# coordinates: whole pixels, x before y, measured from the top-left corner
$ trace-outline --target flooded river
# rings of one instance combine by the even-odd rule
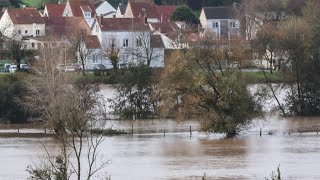
[[[198,125],[194,122],[190,121],[178,125],[174,120],[124,121],[109,121],[108,126],[130,131],[133,125],[135,135],[126,135],[106,137],[101,147],[101,153],[112,162],[105,170],[112,180],[186,179],[200,179],[205,174],[208,179],[263,179],[270,176],[271,172],[276,170],[279,164],[282,175],[287,179],[320,179],[320,134],[315,133],[320,130],[320,118],[305,118],[283,119],[273,116],[256,124],[257,126],[235,138],[225,139],[222,134],[209,134],[197,132]],[[56,141],[52,138],[26,138],[16,137],[6,138],[0,137],[0,179],[25,179],[29,176],[25,170],[27,166],[37,159],[45,151],[40,143],[45,143],[49,151],[55,152],[59,150]],[[38,131],[34,129],[20,129],[20,132]],[[263,131],[262,137],[258,134],[261,127]],[[192,135],[190,136],[189,130],[192,126]],[[4,131],[16,131],[9,128]],[[274,135],[267,135],[271,131]],[[166,130],[165,137],[162,131]]]

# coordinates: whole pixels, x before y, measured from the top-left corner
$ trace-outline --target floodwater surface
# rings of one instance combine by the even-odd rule
[[[198,132],[198,123],[191,121],[179,124],[172,120],[146,120],[108,121],[107,126],[131,132],[133,126],[134,135],[126,135],[106,137],[100,147],[100,151],[104,159],[111,160],[109,164],[100,175],[104,176],[108,175],[113,180],[188,179],[200,179],[204,175],[209,179],[265,179],[280,165],[281,174],[286,179],[320,179],[320,133],[320,118],[300,118],[282,119],[275,116],[269,116],[266,120],[257,122],[254,127],[234,138],[225,139],[223,134],[208,134]],[[28,174],[25,170],[28,165],[38,161],[41,155],[45,156],[44,143],[50,153],[59,153],[59,147],[57,141],[52,138],[30,138],[16,137],[6,138],[0,137],[0,179],[27,179]],[[22,132],[44,131],[31,128],[20,128]],[[113,93],[103,88],[103,93],[110,97]],[[4,130],[0,128],[0,131],[15,131],[14,127]],[[262,137],[258,134],[262,127]],[[193,131],[190,137],[190,125]]]
[[[280,169],[283,176],[288,179],[320,179],[319,165],[320,159],[320,133],[318,136],[315,130],[320,128],[320,118],[298,119],[278,119],[273,116],[268,125],[260,125],[263,129],[263,136],[259,137],[259,132],[254,129],[235,138],[227,139],[221,134],[207,134],[193,131],[191,137],[188,131],[190,125],[196,128],[196,123],[190,122],[179,124],[171,120],[139,121],[123,121],[118,124],[113,121],[114,126],[130,129],[131,125],[139,126],[138,134],[106,137],[100,150],[105,159],[109,159],[111,163],[103,170],[114,179],[134,179],[138,180],[145,179],[199,179],[205,174],[210,179],[263,179],[271,174],[280,164]],[[42,143],[45,143],[49,151],[57,153],[59,149],[56,141],[52,138],[0,138],[0,179],[25,179],[29,176],[25,170],[27,166],[38,160],[40,155],[46,155]],[[273,131],[274,135],[268,135],[269,131]],[[164,138],[163,129],[167,131]]]

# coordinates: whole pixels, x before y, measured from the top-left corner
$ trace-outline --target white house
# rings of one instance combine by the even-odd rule
[[[96,13],[99,16],[103,16],[105,18],[112,18],[116,16],[116,9],[112,6],[105,0],[100,0],[102,1],[99,1],[94,4]]]
[[[85,53],[86,58],[85,61],[85,69],[88,70],[93,70],[96,65],[98,64],[102,64],[106,66],[108,68],[112,68],[112,65],[110,61],[106,59],[102,51],[101,45],[99,41],[97,36],[93,35],[86,35],[84,38],[83,47],[84,49],[82,53]],[[81,64],[80,60],[80,58],[78,63]]]
[[[112,47],[119,51],[119,65],[120,67],[129,65],[130,64],[145,63],[157,67],[163,64],[163,60],[160,60],[159,57],[165,58],[158,53],[154,53],[150,37],[150,31],[149,27],[146,23],[144,18],[102,18],[98,17],[93,26],[92,30],[92,34],[97,35],[101,43],[103,51],[107,51],[111,47]],[[161,45],[155,45],[157,48]],[[161,61],[159,62],[152,62],[154,61]]]
[[[8,37],[12,37],[20,39],[23,37],[28,37],[32,36],[34,37],[41,36],[45,36],[45,23],[39,12],[34,8],[24,8],[20,9],[6,9],[2,16],[0,20],[0,30],[4,35]]]
[[[203,7],[200,16],[200,22],[202,27],[204,31],[204,33],[209,32],[213,33],[216,37],[220,39],[220,38],[231,39],[236,36],[240,36],[240,22],[236,17],[236,7],[232,6],[222,6],[220,7]]]

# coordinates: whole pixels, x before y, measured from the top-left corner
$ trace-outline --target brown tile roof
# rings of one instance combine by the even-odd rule
[[[154,4],[147,2],[130,2],[130,4],[133,14],[134,17],[140,17],[144,16],[145,13],[148,18],[160,18],[160,17],[157,10],[156,6]]]
[[[50,3],[45,5],[46,6],[48,13],[49,11],[49,16],[61,17],[63,14],[63,12],[65,8],[65,4],[53,4]]]
[[[86,30],[87,34],[91,33],[90,32],[90,28],[89,27],[83,18],[79,17],[44,17],[43,19],[45,20],[46,24],[46,34],[60,36],[66,35],[67,37],[72,31],[76,31],[78,29],[82,29]]]
[[[86,36],[85,36],[84,40],[87,48],[90,49],[100,49],[101,47],[100,41],[99,40],[97,36],[93,35],[88,35]]]
[[[145,18],[104,18],[98,17],[98,21],[100,24],[100,20],[101,22],[100,26],[102,31],[130,31],[132,30],[137,31],[141,30],[146,31],[150,30],[148,24],[145,24],[144,19]]]
[[[163,48],[165,47],[162,39],[160,35],[150,35],[150,47],[153,48]]]
[[[91,10],[91,11],[95,10],[94,6],[92,6],[94,5],[88,2],[78,1],[69,1],[73,16],[79,17],[83,17],[83,12],[82,14],[81,6],[88,6]],[[96,13],[92,12],[92,16]]]
[[[92,12],[92,11],[89,6],[80,6],[81,9],[86,12]]]
[[[21,9],[9,9],[7,10],[10,17],[14,24],[34,24],[32,23],[41,24],[45,24],[45,23],[39,12],[34,8],[25,8]]]
[[[170,20],[170,18],[172,15],[175,9],[175,6],[158,6],[156,7],[157,9],[158,14],[161,18],[162,23],[163,22],[168,22],[166,21]]]
[[[150,23],[150,24],[153,28],[155,30],[160,32],[164,34],[167,34],[173,31],[175,31],[179,30],[179,28],[176,24],[167,22],[163,22],[159,23]]]

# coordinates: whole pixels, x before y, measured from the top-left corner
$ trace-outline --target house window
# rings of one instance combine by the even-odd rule
[[[230,22],[230,28],[235,28],[236,27],[236,23],[234,22]]]
[[[219,26],[218,22],[213,22],[213,28],[218,28]]]
[[[93,63],[96,64],[97,64],[99,59],[99,55],[93,55]]]
[[[18,34],[21,34],[21,30],[18,30]]]
[[[129,62],[129,55],[128,54],[124,54],[123,53],[122,58],[124,64],[128,64]]]
[[[28,32],[28,30],[25,30],[25,34],[29,33]]]
[[[136,39],[136,45],[137,47],[141,47],[142,45],[142,41],[139,37],[139,39]]]
[[[40,34],[40,30],[36,30],[36,36],[39,36]]]
[[[128,44],[129,40],[127,39],[123,39],[123,47],[128,47]]]
[[[35,48],[35,43],[31,43],[32,48]]]

